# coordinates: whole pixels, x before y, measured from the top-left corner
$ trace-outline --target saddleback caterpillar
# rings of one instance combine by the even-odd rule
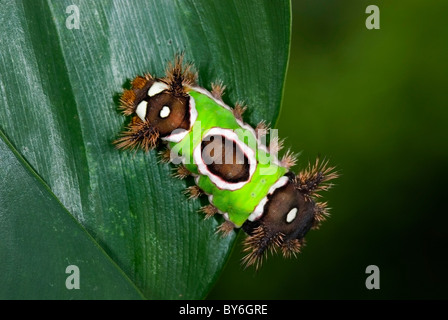
[[[119,149],[142,149],[147,151],[162,143],[166,146],[166,151],[161,153],[162,159],[178,164],[175,175],[179,178],[194,177],[195,185],[186,189],[190,197],[208,196],[209,204],[200,209],[207,219],[218,213],[223,215],[225,221],[217,230],[226,236],[235,228],[242,228],[247,234],[244,246],[246,253],[242,263],[258,267],[268,251],[281,251],[285,257],[298,254],[304,244],[304,237],[309,230],[317,228],[329,214],[326,202],[318,202],[319,192],[327,190],[331,187],[330,181],[338,176],[328,165],[328,161],[317,161],[295,175],[290,169],[296,162],[296,156],[289,151],[280,159],[276,156],[282,145],[282,140],[272,139],[268,148],[263,140],[269,130],[264,122],[260,122],[255,129],[243,121],[242,115],[246,108],[238,103],[231,109],[221,98],[225,87],[221,84],[211,84],[211,92],[197,85],[197,75],[190,64],[183,63],[183,56],[175,56],[174,62],[168,64],[165,77],[157,78],[149,74],[138,76],[132,81],[130,90],[125,90],[122,95],[120,108],[125,116],[132,116],[130,124],[115,142]]]

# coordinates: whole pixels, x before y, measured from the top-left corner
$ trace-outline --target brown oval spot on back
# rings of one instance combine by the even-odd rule
[[[221,135],[215,135],[208,137],[208,141],[203,140],[201,144],[201,152],[202,158],[208,169],[212,173],[227,182],[234,183],[246,181],[249,179],[249,162],[247,157],[239,146],[233,141]]]

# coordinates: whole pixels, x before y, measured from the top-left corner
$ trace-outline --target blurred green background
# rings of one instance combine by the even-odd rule
[[[332,208],[332,217],[317,231],[311,231],[307,237],[307,245],[298,259],[285,260],[279,257],[270,258],[258,272],[240,267],[241,245],[237,244],[221,278],[207,298],[212,299],[429,299],[448,298],[447,226],[448,222],[445,200],[448,158],[448,109],[447,88],[448,28],[446,23],[448,1],[364,1],[292,0],[293,17],[291,53],[282,109],[277,125],[280,137],[287,137],[285,145],[297,152],[302,151],[297,170],[318,155],[327,156],[342,174],[335,188],[324,195]],[[376,4],[380,10],[380,30],[368,30],[365,26],[366,6]],[[377,265],[380,269],[380,290],[367,290],[365,269],[368,265]]]

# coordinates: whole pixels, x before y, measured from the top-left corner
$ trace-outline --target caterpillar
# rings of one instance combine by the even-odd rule
[[[161,144],[167,146],[161,153],[162,161],[176,163],[175,176],[182,179],[193,176],[196,184],[187,188],[186,193],[191,199],[206,195],[210,203],[200,209],[207,219],[218,213],[224,217],[224,221],[216,230],[225,236],[235,229],[241,228],[248,235],[244,241],[244,253],[243,264],[258,268],[269,251],[274,252],[280,250],[285,257],[296,256],[304,245],[304,237],[310,229],[316,229],[328,215],[327,202],[317,202],[321,191],[327,190],[333,185],[329,182],[339,176],[327,162],[317,160],[296,175],[289,169],[297,162],[296,155],[288,150],[280,160],[277,156],[283,141],[276,138],[267,146],[264,140],[270,130],[263,120],[254,128],[243,121],[243,114],[247,107],[237,103],[232,109],[221,99],[225,88],[222,83],[211,84],[211,92],[197,85],[197,75],[191,63],[185,63],[182,55],[176,55],[174,61],[167,64],[165,77],[157,78],[148,73],[134,78],[129,89],[124,90],[121,96],[119,108],[124,115],[132,117],[130,123],[114,142],[118,149],[141,149],[148,151]]]

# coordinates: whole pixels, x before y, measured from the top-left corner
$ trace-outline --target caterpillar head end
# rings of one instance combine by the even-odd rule
[[[309,230],[318,228],[321,222],[325,220],[328,215],[328,209],[325,203],[315,202],[318,190],[328,190],[329,186],[326,182],[337,177],[336,173],[331,172],[334,168],[327,168],[326,163],[322,165],[313,166],[298,174],[288,173],[288,181],[283,185],[267,196],[267,201],[264,206],[263,212],[259,218],[253,221],[248,220],[243,224],[243,229],[248,235],[244,244],[244,251],[248,253],[243,259],[243,263],[247,266],[253,265],[258,268],[269,251],[274,253],[280,250],[285,257],[294,256],[300,252],[305,243],[305,236]],[[304,185],[309,186],[304,189]]]
[[[138,76],[133,80],[131,89],[123,91],[120,101],[121,105],[120,108],[125,116],[133,115],[131,124],[128,126],[127,131],[123,132],[120,138],[116,141],[117,147],[123,149],[141,147],[146,150],[154,148],[157,143],[159,138],[170,141],[178,139],[179,132],[185,133],[191,126],[194,121],[195,113],[194,104],[191,100],[188,94],[188,86],[194,85],[196,76],[191,70],[192,66],[182,64],[183,56],[177,56],[174,64],[169,64],[167,70],[167,75],[163,78],[155,78],[148,74],[144,76]]]

